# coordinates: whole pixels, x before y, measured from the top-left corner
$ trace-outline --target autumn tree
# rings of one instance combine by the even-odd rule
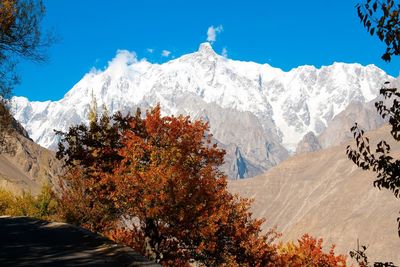
[[[89,125],[72,126],[67,133],[62,133],[58,158],[64,158],[69,170],[64,179],[65,183],[62,187],[61,207],[66,220],[103,234],[118,242],[128,245],[150,258],[160,262],[165,266],[186,266],[192,262],[206,266],[285,266],[292,259],[278,253],[273,242],[278,235],[274,229],[262,234],[261,227],[264,220],[254,219],[249,209],[252,201],[230,194],[227,190],[227,177],[219,170],[225,152],[212,143],[212,135],[208,133],[208,125],[201,121],[191,121],[189,117],[161,116],[160,106],[153,108],[143,117],[139,109],[134,116],[117,114],[110,117],[106,114],[96,115],[96,101],[92,101]]]
[[[7,107],[7,98],[10,96],[12,89],[18,81],[18,76],[15,71],[15,67],[18,59],[25,59],[37,62],[43,62],[45,59],[45,48],[49,46],[55,39],[49,34],[42,34],[40,28],[40,24],[45,12],[44,6],[41,0],[1,0],[0,3],[0,144],[2,148],[6,145],[5,138],[5,134],[11,130],[12,118]]]
[[[97,109],[97,103],[91,103],[89,115],[89,125],[81,124],[70,127],[67,132],[55,131],[60,138],[60,141],[58,145],[57,158],[65,160],[66,166],[70,167],[81,166],[85,172],[90,172],[98,170],[105,172],[111,172],[117,163],[121,161],[122,157],[119,153],[119,149],[123,147],[122,140],[122,133],[129,128],[132,121],[137,121],[139,124],[141,120],[141,114],[139,109],[135,116],[128,115],[124,116],[119,112],[110,117],[105,111],[101,116],[94,114],[94,105]]]
[[[106,119],[104,115],[97,120],[90,123],[89,127],[81,125],[70,128],[69,132],[63,134],[58,157],[66,159],[66,164],[72,167],[66,177],[62,205],[69,207],[66,218],[70,221],[84,225],[95,231],[100,231],[116,240],[134,247],[148,257],[156,260],[167,266],[185,266],[191,262],[195,262],[210,266],[269,266],[276,255],[272,242],[277,233],[271,231],[266,234],[261,234],[262,220],[251,218],[250,201],[230,194],[226,188],[227,183],[225,175],[219,171],[225,152],[212,143],[207,124],[200,121],[191,121],[189,117],[162,116],[158,106],[146,113],[144,119],[138,111],[135,116],[122,116],[118,114]],[[73,202],[80,208],[73,208]]]
[[[97,104],[94,100],[90,107],[89,118],[89,125],[82,124],[70,127],[67,132],[56,131],[56,134],[60,137],[59,148],[56,155],[58,159],[63,159],[67,170],[63,180],[67,182],[61,184],[61,189],[62,193],[61,197],[62,215],[68,222],[83,226],[88,229],[95,232],[103,232],[113,227],[116,221],[121,215],[118,209],[114,206],[114,202],[104,198],[98,198],[96,193],[100,191],[105,191],[104,184],[99,183],[101,180],[100,173],[112,173],[114,168],[123,158],[119,153],[119,149],[123,147],[122,138],[122,133],[130,127],[129,125],[135,121],[139,123],[142,119],[139,109],[134,117],[129,115],[124,116],[119,112],[110,117],[106,112],[99,116],[93,112],[97,109]]]

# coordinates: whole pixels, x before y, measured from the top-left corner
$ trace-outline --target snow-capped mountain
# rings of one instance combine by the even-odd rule
[[[374,65],[362,66],[358,64],[350,64],[338,63],[318,69],[312,66],[302,66],[287,72],[269,65],[231,60],[215,53],[209,43],[203,43],[196,52],[181,57],[162,64],[152,64],[145,60],[138,60],[135,54],[127,51],[119,51],[104,70],[93,70],[86,74],[60,101],[31,102],[23,97],[14,97],[12,110],[15,116],[27,130],[33,140],[45,147],[56,149],[57,140],[52,129],[65,130],[71,125],[87,121],[89,108],[93,93],[99,106],[105,105],[110,112],[134,110],[138,107],[148,108],[159,102],[165,114],[186,114],[196,118],[201,118],[209,121],[211,130],[217,142],[228,151],[224,168],[231,178],[249,177],[260,173],[277,164],[288,156],[287,151],[294,151],[297,144],[305,134],[311,131],[317,135],[323,131],[336,114],[342,111],[353,101],[366,102],[375,98],[382,83],[392,78]]]

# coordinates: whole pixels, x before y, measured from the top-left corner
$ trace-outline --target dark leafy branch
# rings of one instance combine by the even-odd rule
[[[400,160],[396,159],[391,156],[391,146],[384,140],[379,141],[374,151],[371,148],[369,138],[365,136],[365,132],[356,123],[351,129],[354,138],[356,142],[356,149],[348,145],[346,153],[349,159],[353,161],[356,165],[364,170],[370,170],[376,173],[377,177],[373,184],[376,187],[390,190],[396,198],[400,198]],[[375,102],[375,107],[382,118],[387,120],[391,127],[390,133],[396,141],[400,141],[400,93],[397,88],[387,87],[390,83],[387,81],[380,91],[385,100],[391,100],[389,105],[382,101]],[[359,266],[364,267],[371,266],[365,253],[366,247],[362,246],[361,248],[350,252],[350,256],[358,262]],[[392,262],[374,262],[373,267],[390,267],[395,266]],[[400,217],[397,218],[398,224],[398,233],[400,237]]]
[[[12,88],[19,80],[14,70],[18,59],[21,58],[37,62],[42,62],[46,60],[46,55],[45,50],[55,41],[55,37],[51,33],[43,34],[41,30],[40,25],[45,13],[45,9],[42,0],[2,0],[0,3],[0,97],[7,98],[11,92]]]
[[[372,266],[368,259],[366,252],[367,248],[366,246],[361,246],[361,248],[358,246],[357,250],[351,251],[350,252],[350,257],[356,261],[360,267],[367,267],[371,266],[376,267],[396,267],[393,262],[375,262]]]
[[[11,96],[12,89],[19,81],[19,77],[15,71],[15,67],[19,59],[24,59],[36,62],[43,62],[46,58],[45,49],[55,41],[53,34],[43,34],[41,30],[40,24],[45,13],[45,9],[42,0],[1,0],[0,3],[0,147],[0,153],[9,150],[12,146],[7,140],[7,136],[12,129],[12,117],[8,108],[9,104],[7,99]]]
[[[386,50],[382,57],[382,59],[388,62],[391,61],[392,56],[400,54],[400,32],[399,23],[400,5],[393,0],[368,0],[364,2],[356,5],[358,17],[359,17],[364,27],[372,36],[377,36],[386,46]]]
[[[374,154],[372,151],[368,137],[365,136],[363,130],[359,128],[358,124],[355,124],[351,129],[354,138],[356,142],[356,148],[354,149],[350,146],[347,147],[347,152],[348,158],[352,160],[356,165],[365,170],[371,170],[377,173],[377,178],[374,182],[374,186],[378,187],[379,189],[384,188],[390,190],[398,199],[400,196],[400,159],[394,159],[391,155],[391,147],[386,141],[382,140],[376,146]],[[382,100],[375,103],[376,108],[379,114],[385,119],[387,119],[391,127],[391,134],[396,141],[400,141],[400,101],[399,103],[400,94],[396,88],[388,88],[384,86],[380,91],[380,94],[384,96],[385,99],[392,99],[392,105],[388,107]]]

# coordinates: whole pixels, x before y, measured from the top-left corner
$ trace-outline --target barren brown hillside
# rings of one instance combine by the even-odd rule
[[[43,184],[49,183],[58,187],[58,182],[57,177],[61,172],[62,163],[55,158],[55,153],[44,148],[38,145],[22,134],[18,132],[14,132],[11,136],[8,137],[11,144],[13,145],[14,149],[13,153],[4,153],[0,154],[0,187],[10,190],[16,193],[20,193],[24,191],[30,192],[34,194],[38,192]]]
[[[305,233],[309,233],[337,245],[337,251],[348,255],[349,250],[356,248],[358,238],[361,244],[368,245],[368,254],[371,260],[394,261],[396,265],[400,263],[400,239],[397,234],[397,224],[396,219],[399,215],[400,203],[388,190],[379,190],[372,185],[375,175],[371,172],[361,170],[346,158],[346,144],[317,152],[298,155],[290,158],[266,173],[251,179],[235,181],[229,181],[229,188],[231,192],[238,193],[242,196],[254,198],[253,210],[256,217],[265,217],[267,221],[264,227],[277,226],[279,230],[283,232],[283,240],[295,240]],[[392,140],[389,133],[389,128],[386,126],[370,133],[371,139],[377,141],[381,139]],[[399,155],[400,145],[393,144],[392,148]]]

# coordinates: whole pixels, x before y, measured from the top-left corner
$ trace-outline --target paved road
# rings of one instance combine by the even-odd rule
[[[138,266],[145,266],[147,267],[160,266],[148,261],[143,257],[129,248],[118,245],[106,239],[84,230],[67,224],[59,223],[53,223],[25,217],[0,217],[0,266],[8,266],[17,267],[28,266],[32,267],[37,266],[58,266],[62,267],[91,266],[107,267]]]

